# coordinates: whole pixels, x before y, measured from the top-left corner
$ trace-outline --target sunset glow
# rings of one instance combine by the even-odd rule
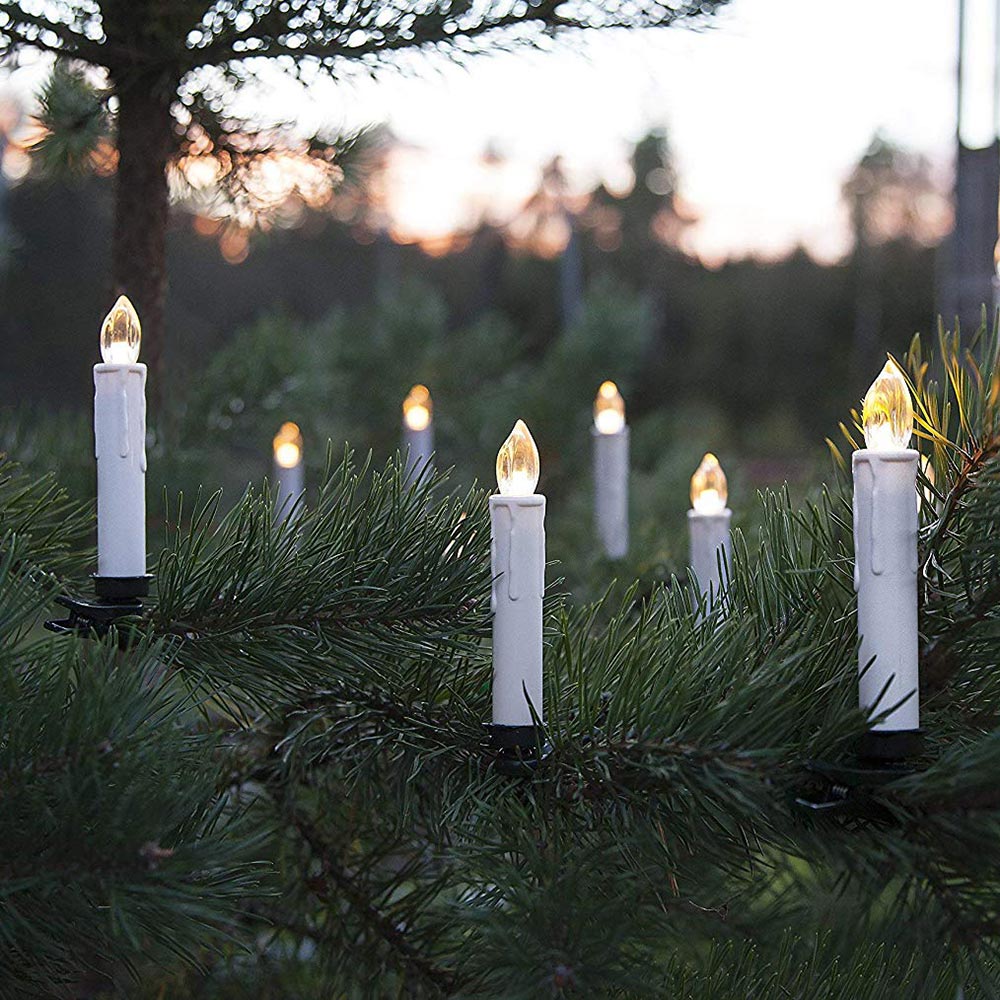
[[[821,262],[840,259],[850,246],[850,225],[840,189],[876,131],[931,158],[939,188],[921,200],[915,234],[930,243],[948,229],[951,144],[955,126],[954,43],[958,32],[954,5],[925,0],[888,0],[876,7],[828,2],[806,5],[789,0],[742,0],[721,11],[710,30],[590,36],[585,47],[555,46],[551,52],[497,55],[425,74],[388,74],[372,79],[298,81],[276,67],[262,67],[259,88],[248,87],[234,100],[233,115],[253,121],[263,113],[277,121],[295,108],[296,128],[352,130],[382,121],[399,140],[386,152],[375,217],[360,219],[358,203],[331,188],[330,166],[293,149],[240,166],[245,198],[220,205],[214,189],[236,167],[229,154],[193,139],[172,180],[174,197],[199,216],[225,221],[213,234],[232,263],[245,256],[245,236],[254,229],[298,225],[305,210],[318,207],[350,225],[358,242],[371,242],[380,229],[393,240],[438,255],[460,250],[480,223],[501,226],[510,245],[549,257],[562,252],[568,232],[564,215],[528,205],[553,157],[561,157],[567,180],[565,198],[579,199],[599,183],[618,195],[634,183],[627,161],[631,145],[651,127],[665,126],[677,161],[680,205],[690,224],[656,235],[712,268],[733,257],[779,258],[800,245]],[[987,141],[992,123],[980,62],[973,51],[968,62],[965,100],[970,142]],[[22,125],[11,136],[0,169],[15,184],[30,170],[31,127]],[[615,219],[604,207],[581,205],[594,245],[610,253],[620,242]],[[41,59],[16,73],[26,99],[47,64]],[[114,172],[115,151],[105,146],[93,163],[99,174]],[[899,225],[889,204],[881,215],[889,232]],[[852,50],[853,71],[845,74],[840,53]],[[985,0],[970,0],[967,15],[971,18]],[[791,76],[804,82],[799,88],[785,86]],[[986,47],[994,32],[981,30]]]

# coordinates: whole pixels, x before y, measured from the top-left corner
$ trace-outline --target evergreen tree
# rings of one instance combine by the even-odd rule
[[[856,997],[992,997],[1000,993],[1000,727],[1000,613],[1000,363],[985,325],[967,346],[943,333],[934,363],[917,338],[907,357],[920,439],[935,476],[921,479],[921,680],[927,748],[915,769],[825,812],[802,804],[838,800],[809,762],[841,760],[868,723],[858,710],[850,500],[846,476],[799,509],[782,493],[763,496],[759,537],[735,537],[733,581],[726,604],[708,613],[682,581],[580,607],[553,592],[548,602],[545,682],[550,759],[528,780],[497,774],[484,735],[490,700],[488,528],[483,490],[449,494],[442,482],[403,489],[398,470],[331,460],[319,491],[296,516],[275,525],[268,493],[252,489],[227,513],[217,497],[170,510],[157,563],[157,598],[105,636],[47,636],[34,628],[61,589],[84,586],[90,511],[73,506],[50,481],[29,482],[7,463],[0,484],[0,996],[383,997]]]
[[[64,97],[49,91],[42,118],[54,131],[57,143],[79,155],[88,140],[101,135],[105,118],[114,107],[118,181],[113,249],[114,284],[134,298],[147,331],[147,359],[155,369],[163,348],[166,283],[165,239],[169,209],[168,165],[182,155],[213,153],[227,163],[267,153],[276,139],[274,129],[238,120],[227,110],[233,93],[253,82],[263,60],[305,75],[325,74],[340,78],[354,67],[363,72],[411,50],[440,50],[461,58],[479,50],[537,43],[545,34],[591,28],[662,26],[712,13],[727,0],[685,0],[668,4],[609,0],[573,5],[547,0],[521,4],[495,2],[479,5],[438,0],[422,5],[388,2],[345,4],[329,0],[65,0],[40,5],[29,0],[0,0],[0,56],[32,48],[103,71],[106,81],[101,91],[88,90],[82,76],[62,74]],[[317,137],[308,144],[312,153],[326,158],[331,145]]]

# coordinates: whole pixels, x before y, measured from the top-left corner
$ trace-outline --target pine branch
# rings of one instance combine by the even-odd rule
[[[763,495],[758,537],[734,536],[732,578],[725,604],[708,611],[679,581],[577,608],[551,595],[546,604],[545,715],[552,756],[529,782],[496,774],[481,728],[489,718],[488,538],[483,495],[441,496],[441,485],[404,489],[398,462],[376,471],[342,462],[295,516],[276,525],[267,495],[251,492],[224,515],[217,501],[173,514],[158,567],[160,596],[145,618],[149,637],[121,653],[112,638],[87,658],[71,643],[72,682],[37,642],[5,643],[0,665],[13,664],[12,696],[0,699],[2,798],[0,842],[14,846],[1,874],[27,878],[29,849],[37,847],[38,796],[45,796],[56,846],[42,858],[40,879],[72,876],[76,857],[64,849],[75,811],[85,807],[89,830],[80,878],[93,871],[100,890],[137,879],[162,910],[115,910],[131,933],[88,936],[91,909],[69,909],[44,930],[45,908],[28,913],[56,963],[79,970],[84,945],[134,961],[137,941],[185,948],[177,917],[192,917],[190,892],[206,870],[210,904],[193,917],[247,940],[266,916],[315,947],[324,990],[406,989],[414,996],[736,997],[748,992],[877,998],[902,982],[917,997],[996,992],[1000,927],[1000,750],[996,588],[1000,558],[1000,461],[986,456],[997,426],[995,347],[981,339],[972,358],[945,337],[942,386],[930,382],[917,346],[910,358],[916,408],[933,451],[942,510],[924,501],[922,647],[926,660],[948,649],[947,684],[925,669],[928,751],[918,770],[871,790],[866,808],[854,814],[806,815],[794,800],[817,789],[806,762],[838,759],[871,723],[858,709],[849,486],[842,481],[799,508],[784,493]],[[24,550],[59,562],[64,543],[35,527],[31,539],[5,535],[0,615],[23,625],[39,600],[16,593]],[[231,854],[243,808],[264,828],[286,892],[267,901]],[[194,878],[179,862],[185,850],[208,855]],[[155,803],[156,821],[131,814],[138,800]],[[146,688],[140,679],[166,667],[165,680]],[[234,912],[236,899],[254,904],[244,919]],[[212,700],[180,699],[184,687]]]
[[[331,15],[325,11],[312,21],[297,19],[281,8],[269,8],[243,28],[236,28],[236,20],[206,43],[190,50],[188,69],[250,58],[273,58],[310,59],[329,67],[340,61],[358,61],[420,47],[457,49],[486,35],[501,35],[503,31],[525,25],[547,31],[624,27],[648,27],[668,25],[686,18],[703,18],[715,12],[726,0],[702,0],[698,3],[627,5],[594,4],[579,7],[577,14],[567,13],[565,6],[550,0],[540,0],[523,9],[493,8],[475,12],[470,6],[441,4],[416,12],[404,6],[340,9]]]
[[[0,933],[6,944],[0,955],[0,981],[12,997],[30,990],[54,990],[79,978],[85,969],[105,970],[120,962],[196,960],[203,947],[223,945],[244,899],[262,893],[263,866],[253,861],[262,840],[249,821],[217,795],[207,739],[193,741],[177,724],[191,708],[166,688],[154,686],[139,665],[156,657],[156,647],[136,649],[134,662],[122,662],[116,649],[68,640],[36,647],[20,664],[16,697],[6,697],[0,705],[0,730],[6,735],[0,749],[0,839],[4,846],[0,870]]]
[[[0,452],[0,535],[20,537],[28,547],[32,561],[45,567],[46,571],[57,575],[69,569],[78,567],[81,557],[87,555],[78,548],[91,529],[91,506],[72,501],[50,474],[33,480],[5,455]]]
[[[481,540],[484,497],[478,490],[460,498],[432,499],[435,483],[404,490],[397,462],[381,473],[355,469],[348,458],[335,468],[331,463],[315,503],[299,509],[275,527],[270,495],[250,493],[230,512],[217,521],[218,497],[199,508],[189,529],[180,527],[183,511],[179,505],[158,566],[158,602],[149,619],[154,632],[174,639],[175,662],[195,683],[208,682],[272,705],[275,692],[287,703],[295,690],[309,691],[338,677],[352,680],[405,658],[431,659],[451,648],[468,648],[485,629],[489,571]]]
[[[308,887],[323,903],[346,902],[359,917],[365,926],[375,933],[394,953],[404,969],[422,979],[446,996],[452,994],[457,985],[454,974],[449,970],[435,964],[410,943],[404,930],[376,906],[365,892],[358,887],[350,872],[337,862],[314,825],[303,812],[283,802],[286,816],[315,859],[321,863],[321,876],[308,878]]]

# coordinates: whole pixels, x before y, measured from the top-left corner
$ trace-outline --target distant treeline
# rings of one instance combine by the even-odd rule
[[[629,400],[630,413],[704,405],[719,411],[763,451],[783,452],[797,440],[822,438],[866,387],[886,350],[902,351],[913,333],[933,326],[934,250],[905,232],[876,243],[859,233],[854,252],[839,264],[824,267],[801,250],[774,264],[743,259],[710,271],[677,250],[670,232],[685,225],[673,211],[673,179],[664,172],[655,194],[641,182],[665,155],[652,139],[635,151],[636,185],[631,193],[617,198],[600,188],[576,222],[567,254],[549,259],[512,244],[507,234],[485,226],[468,238],[459,252],[435,257],[372,232],[359,243],[356,227],[314,211],[298,227],[253,234],[249,257],[238,266],[225,262],[216,240],[197,233],[192,216],[177,210],[170,233],[169,394],[179,394],[235,332],[270,313],[309,325],[339,307],[367,307],[415,281],[430,286],[445,305],[449,327],[460,330],[489,315],[513,327],[524,355],[543,357],[558,338],[574,299],[608,280],[642,300],[651,329],[645,361]],[[90,177],[71,184],[29,179],[8,193],[7,228],[12,244],[2,282],[0,390],[4,404],[41,403],[53,408],[87,408],[91,396],[89,365],[96,359],[99,323],[112,298],[108,269],[112,179]],[[608,241],[609,210],[616,231]],[[863,226],[863,213],[855,212],[855,226]]]

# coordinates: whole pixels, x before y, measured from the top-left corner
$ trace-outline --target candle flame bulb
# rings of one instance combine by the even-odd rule
[[[428,388],[421,384],[413,385],[402,406],[404,422],[409,429],[415,431],[421,431],[427,428],[431,422],[432,410],[432,401]]]
[[[692,478],[690,495],[694,512],[701,514],[718,514],[725,510],[728,498],[728,487],[726,477],[715,455],[707,452]]]
[[[903,450],[907,448],[913,431],[913,411],[910,393],[902,374],[894,362],[890,358],[864,397],[862,411],[862,421],[867,448],[878,451]]]
[[[274,459],[276,464],[281,468],[290,469],[298,465],[301,460],[303,440],[298,425],[293,422],[285,422],[273,440]]]
[[[504,496],[529,496],[534,494],[539,478],[540,461],[536,445],[528,428],[520,418],[497,454],[496,469],[499,493]]]
[[[614,381],[605,381],[600,385],[594,405],[594,421],[596,429],[602,434],[616,434],[624,428],[625,422],[625,406],[624,401]]]
[[[121,294],[105,318],[102,327],[100,344],[103,361],[107,364],[134,364],[138,361],[141,337],[141,326],[137,313],[127,296]]]

